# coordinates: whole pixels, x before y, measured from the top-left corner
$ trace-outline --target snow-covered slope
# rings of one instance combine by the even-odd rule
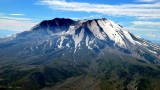
[[[72,53],[73,57],[77,54],[77,55],[81,56],[81,53],[84,52],[86,53],[93,52],[99,53],[105,50],[107,50],[106,47],[122,53],[130,55],[136,57],[141,58],[147,61],[154,63],[159,63],[160,61],[160,46],[138,37],[132,34],[126,30],[121,26],[110,20],[103,18],[104,19],[83,20],[73,21],[75,20],[60,18],[56,18],[52,20],[47,20],[42,22],[34,27],[29,31],[23,32],[10,37],[4,38],[0,41],[0,52],[17,47],[18,46],[21,48],[18,48],[16,52],[20,55],[36,54],[37,55],[43,54],[44,55],[48,53],[53,51],[57,51],[57,53],[61,53],[63,55],[67,52],[65,51]],[[5,56],[3,54],[8,53],[6,52],[2,53],[0,53],[1,56]],[[150,57],[147,56],[150,55]]]

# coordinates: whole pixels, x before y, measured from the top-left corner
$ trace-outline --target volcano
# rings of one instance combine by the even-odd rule
[[[40,90],[38,89],[47,90],[125,90],[159,90],[160,80],[160,46],[142,38],[135,35],[131,33],[125,29],[120,25],[106,18],[89,20],[77,20],[77,21],[67,18],[56,18],[52,20],[47,20],[43,21],[27,31],[6,37],[0,38],[0,88],[8,88],[10,87],[17,88],[24,90]]]

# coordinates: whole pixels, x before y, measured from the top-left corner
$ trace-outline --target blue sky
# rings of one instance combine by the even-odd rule
[[[160,1],[158,0],[0,0],[0,36],[5,35],[8,33],[6,32],[12,31],[13,33],[28,30],[35,25],[43,20],[54,19],[52,18],[59,17],[77,19],[84,19],[103,18],[107,18],[112,20],[121,25],[128,30],[133,33],[142,37],[146,38],[150,40],[160,41]]]

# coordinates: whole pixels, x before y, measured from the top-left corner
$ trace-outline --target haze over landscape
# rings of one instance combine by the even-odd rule
[[[160,4],[159,0],[130,0],[132,1],[124,0],[99,0],[101,1],[85,0],[0,0],[0,89],[9,90],[76,90],[160,90],[159,86],[160,84]]]

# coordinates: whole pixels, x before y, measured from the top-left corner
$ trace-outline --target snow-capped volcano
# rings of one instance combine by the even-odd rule
[[[8,87],[19,87],[23,90],[73,90],[71,89],[80,90],[121,90],[134,90],[149,89],[149,90],[153,88],[159,90],[160,64],[160,46],[152,43],[142,38],[136,36],[126,30],[121,26],[110,20],[106,19],[81,20],[75,21],[70,19],[60,18],[56,18],[52,20],[46,20],[33,27],[30,31],[27,31],[10,36],[5,37],[0,39],[0,85],[5,88]]]
[[[160,46],[151,43],[130,33],[121,26],[110,20],[103,18],[104,19],[83,20],[74,21],[74,20],[62,18],[54,18],[56,19],[43,21],[41,23],[35,26],[29,31],[23,32],[10,37],[4,38],[0,40],[0,52],[3,51],[13,50],[13,48],[18,48],[14,51],[18,53],[12,53],[9,54],[15,56],[13,55],[17,54],[21,56],[28,55],[47,55],[49,54],[54,56],[54,54],[50,52],[59,53],[61,57],[62,56],[68,52],[70,52],[71,58],[72,56],[75,60],[75,55],[79,55],[77,56],[80,57],[85,53],[89,53],[92,52],[97,53],[101,53],[105,54],[104,51],[108,51],[108,48],[120,52],[136,57],[143,59],[148,62],[155,63],[159,63],[160,61],[159,57],[160,53]],[[6,55],[2,55],[9,52],[2,52],[4,53],[0,53],[1,57]],[[150,57],[147,56],[149,53]],[[15,47],[18,46],[19,48]]]
[[[54,20],[48,21],[44,21],[32,29],[35,30],[47,30],[48,34],[52,35],[51,36],[55,35],[59,35],[60,37],[59,41],[61,42],[59,46],[61,48],[62,48],[62,44],[65,39],[67,39],[66,36],[72,36],[72,38],[74,41],[75,45],[75,49],[78,49],[76,48],[80,47],[82,41],[85,40],[86,42],[86,46],[91,49],[90,46],[94,40],[95,39],[102,40],[100,41],[108,42],[110,41],[116,45],[122,48],[127,49],[130,47],[126,44],[130,43],[135,45],[135,42],[128,31],[125,30],[119,25],[110,20],[104,19],[85,20],[73,21],[69,19],[63,19],[55,18]],[[91,36],[95,37],[93,38],[89,37]]]

